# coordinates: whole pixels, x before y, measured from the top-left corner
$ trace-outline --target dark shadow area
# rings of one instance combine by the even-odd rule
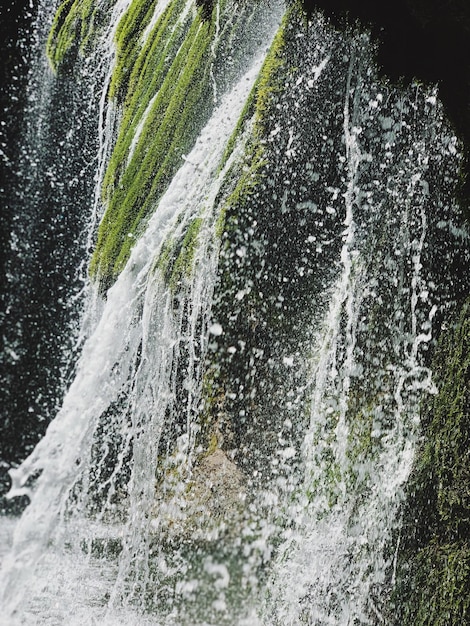
[[[11,482],[8,474],[9,462],[13,452],[10,447],[11,436],[8,432],[12,425],[4,399],[7,383],[4,363],[5,349],[4,325],[8,309],[8,287],[6,279],[10,232],[14,216],[12,199],[17,182],[17,175],[15,165],[19,158],[24,111],[26,99],[27,73],[28,65],[26,51],[29,44],[29,33],[33,14],[28,0],[18,2],[4,1],[0,2],[0,53],[1,57],[0,70],[0,266],[0,368],[1,399],[0,436],[0,513],[17,513],[26,505],[26,501],[4,499],[2,495],[8,491]]]
[[[320,8],[338,29],[353,26],[358,22],[371,31],[373,39],[378,42],[377,61],[383,75],[394,81],[409,82],[414,79],[430,84],[438,84],[440,97],[457,135],[464,142],[466,157],[466,180],[461,191],[468,209],[470,194],[469,156],[470,144],[470,4],[465,0],[450,0],[443,2],[436,0],[397,0],[392,3],[383,3],[372,0],[301,0],[308,15]]]
[[[0,115],[0,230],[1,234],[0,321],[0,510],[18,510],[17,502],[10,503],[2,498],[9,485],[8,469],[22,462],[42,437],[48,424],[56,414],[64,390],[73,371],[74,329],[80,314],[79,297],[83,284],[79,269],[84,256],[87,220],[93,195],[93,179],[97,140],[96,117],[92,102],[84,116],[84,110],[91,98],[89,86],[75,73],[69,72],[57,81],[36,62],[33,24],[35,16],[29,1],[0,4],[0,52],[1,56]],[[29,80],[34,82],[34,100],[28,96]]]

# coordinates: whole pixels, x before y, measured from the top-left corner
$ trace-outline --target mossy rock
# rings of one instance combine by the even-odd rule
[[[211,16],[207,15],[207,6],[199,7],[196,12],[187,10],[187,4],[182,0],[172,0],[153,23],[151,5],[135,0],[120,21],[116,36],[118,50],[116,67],[112,76],[109,95],[118,105],[121,113],[116,142],[110,156],[102,187],[102,201],[106,208],[98,232],[97,242],[90,264],[90,274],[105,289],[112,284],[128,260],[131,250],[176,172],[191,149],[201,129],[208,120],[217,100],[214,89],[221,93],[230,86],[242,67],[245,50],[237,45],[244,28],[252,29],[250,22],[257,5],[245,5],[234,15],[232,5],[223,0],[215,7]],[[228,49],[231,55],[229,64],[223,62]],[[224,19],[228,20],[227,26],[219,28]]]
[[[393,596],[397,617],[394,623],[406,626],[463,626],[470,623],[470,450],[470,299],[463,307],[457,319],[441,337],[434,361],[434,374],[439,390],[438,394],[426,404],[423,413],[423,443],[417,454],[415,465],[407,490],[408,494],[398,556],[397,583]]]
[[[181,240],[175,242],[173,237],[169,237],[164,246],[155,265],[154,271],[160,271],[173,294],[184,289],[189,283],[193,272],[196,252],[198,244],[198,236],[204,223],[203,219],[198,217],[193,219],[188,226]]]
[[[400,578],[396,596],[403,595],[399,602],[398,612],[393,623],[397,625],[424,626],[467,626],[470,622],[470,547],[467,541],[440,544],[433,540],[424,550],[419,551],[408,567],[400,570]]]
[[[188,151],[197,135],[200,126],[191,125],[191,120],[196,117],[204,119],[208,112],[204,103],[208,100],[209,84],[211,32],[208,23],[202,23],[200,18],[195,20],[184,42],[164,78],[148,111],[137,113],[125,111],[120,133],[105,176],[103,192],[107,208],[99,228],[97,245],[90,266],[91,276],[97,275],[105,283],[113,282],[127,261],[136,236],[140,234],[145,223],[181,163],[181,155]],[[135,136],[135,126],[138,121],[143,121],[143,128],[134,150],[130,155],[132,141]],[[127,116],[134,116],[133,122],[128,129]],[[160,61],[156,56],[155,63]]]
[[[115,0],[108,0],[97,6],[95,0],[66,0],[59,5],[55,15],[49,36],[47,41],[46,52],[53,69],[57,72],[69,54],[77,51],[83,54],[89,51],[96,40],[98,34],[107,21]]]

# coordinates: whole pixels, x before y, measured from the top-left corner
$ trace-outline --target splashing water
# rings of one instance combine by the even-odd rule
[[[409,151],[416,151],[415,170],[396,197],[399,229],[395,242],[395,260],[387,265],[396,286],[392,299],[378,296],[380,290],[375,273],[390,252],[367,215],[369,229],[364,231],[361,200],[365,195],[361,185],[363,171],[374,158],[362,148],[361,133],[368,122],[360,103],[362,62],[353,44],[347,76],[343,111],[346,177],[340,275],[331,290],[330,307],[317,338],[311,382],[310,424],[304,440],[304,488],[292,507],[293,528],[289,529],[273,573],[265,612],[273,624],[313,624],[318,625],[387,624],[389,617],[385,590],[393,585],[396,552],[399,544],[400,505],[403,500],[403,488],[411,470],[419,423],[420,404],[424,394],[436,394],[431,371],[424,363],[427,345],[432,339],[432,324],[437,308],[428,298],[429,281],[423,268],[423,255],[429,231],[423,200],[427,193],[427,160],[424,146],[418,142]]]
[[[428,190],[433,164],[428,152],[434,143],[449,157],[452,141],[439,128],[443,116],[430,98],[414,92],[416,103],[375,81],[363,36],[341,38],[319,22],[292,39],[307,47],[302,66],[290,68],[291,92],[279,101],[265,144],[271,144],[286,192],[270,197],[284,216],[299,163],[294,159],[305,148],[289,123],[318,88],[341,94],[341,153],[331,139],[332,185],[319,191],[315,186],[323,163],[307,163],[311,197],[295,208],[314,212],[322,192],[333,198],[324,213],[337,216],[332,235],[321,219],[316,236],[339,252],[332,263],[323,260],[319,243],[317,271],[326,270],[321,286],[325,307],[312,305],[309,333],[314,339],[301,356],[302,397],[307,399],[298,419],[302,442],[300,460],[281,489],[275,489],[276,473],[251,495],[246,477],[226,449],[201,444],[208,384],[207,357],[211,344],[227,331],[214,316],[214,294],[219,284],[220,227],[227,182],[243,162],[256,121],[246,122],[228,159],[224,153],[257,78],[281,17],[282,7],[257,8],[256,19],[265,21],[259,35],[246,38],[248,65],[225,93],[210,68],[211,93],[215,109],[160,200],[105,301],[86,279],[87,305],[78,342],[84,347],[59,413],[31,455],[12,473],[12,495],[29,494],[32,502],[16,524],[12,548],[1,556],[0,586],[3,624],[82,624],[258,626],[262,624],[375,625],[388,623],[387,593],[393,584],[403,489],[411,469],[419,428],[419,408],[424,395],[436,393],[427,353],[440,301],[430,252],[438,229],[461,235],[450,223],[436,227],[433,209],[445,202]],[[102,212],[100,192],[119,122],[119,110],[107,101],[115,51],[113,42],[119,20],[130,4],[117,2],[88,73],[97,72],[103,85],[99,103],[95,186],[86,248],[90,252]],[[328,146],[319,111],[307,110],[308,136]],[[215,65],[220,34],[231,26],[217,3],[217,27],[211,53]],[[296,395],[298,380],[285,375],[279,389],[264,392]],[[158,2],[142,37],[143,43],[169,4]],[[152,100],[135,131],[128,158],[130,162],[143,131]],[[280,450],[287,461],[298,454],[290,445]],[[253,286],[247,284],[233,299],[241,301]],[[283,356],[283,367],[292,369],[294,357]],[[188,1],[181,11],[184,20],[194,6]],[[287,136],[283,155],[276,141]],[[244,258],[246,249],[239,247],[234,257]],[[2,525],[9,543],[12,528]],[[261,205],[267,198],[252,194]]]
[[[234,152],[221,172],[217,171],[226,145],[261,66],[263,57],[258,53],[247,71],[221,102],[170,185],[115,285],[110,289],[97,325],[84,346],[75,379],[65,397],[62,409],[33,453],[12,475],[11,495],[27,494],[32,496],[32,502],[17,525],[13,550],[4,558],[1,583],[4,611],[11,621],[27,595],[30,600],[26,609],[22,608],[20,620],[29,619],[39,611],[44,614],[37,623],[54,623],[75,612],[84,598],[70,599],[71,605],[55,608],[54,583],[60,577],[68,577],[66,589],[72,589],[98,566],[84,556],[80,558],[80,549],[92,532],[89,527],[76,527],[77,511],[88,512],[91,505],[83,484],[90,485],[107,463],[106,451],[101,458],[95,458],[94,439],[101,419],[109,407],[119,403],[122,392],[126,390],[125,408],[120,410],[122,423],[106,424],[110,441],[117,435],[122,446],[112,474],[98,486],[106,495],[105,502],[95,521],[99,524],[113,508],[121,471],[131,471],[120,514],[125,519],[114,532],[124,545],[117,570],[115,564],[99,569],[107,584],[106,569],[116,577],[113,590],[106,607],[98,611],[100,622],[112,610],[117,598],[125,595],[128,601],[137,596],[146,583],[149,555],[149,519],[155,500],[155,481],[158,447],[167,414],[185,411],[188,431],[181,439],[181,451],[189,454],[192,446],[191,417],[198,407],[210,317],[210,303],[216,275],[218,247],[214,240],[217,217],[213,212],[215,199],[228,169],[241,148]],[[178,239],[195,217],[202,221],[190,291],[175,311],[174,298],[156,264],[165,241],[171,237]],[[178,374],[179,356],[187,344],[190,353],[185,372],[185,385],[188,390],[187,407],[174,407],[174,388]],[[77,558],[79,580],[75,581],[71,571],[60,572],[61,549],[68,555],[76,533],[79,538],[73,558]],[[100,164],[108,150],[104,138],[100,143]],[[272,20],[271,37],[276,26],[275,14]],[[85,602],[93,604],[96,591]],[[51,586],[45,580],[51,576],[54,581]],[[183,311],[189,321],[183,325]]]

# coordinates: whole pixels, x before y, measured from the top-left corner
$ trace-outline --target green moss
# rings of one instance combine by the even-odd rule
[[[175,258],[175,243],[173,237],[167,237],[164,243],[161,251],[154,264],[152,271],[153,273],[158,272],[164,277],[167,278],[169,275],[173,266]]]
[[[423,421],[425,440],[416,461],[415,476],[420,476],[420,483],[414,486],[415,490],[422,488],[433,493],[433,504],[437,515],[436,532],[451,541],[464,536],[470,536],[470,301],[463,308],[459,319],[454,328],[442,336],[435,359],[434,375],[439,387],[439,393],[424,409]]]
[[[71,7],[75,4],[75,0],[65,0],[59,7],[54,18],[51,30],[48,39],[46,47],[47,55],[54,70],[56,70],[66,53],[73,43],[75,39],[75,29],[71,30],[69,17]]]
[[[417,626],[464,626],[470,624],[470,595],[468,591],[470,587],[470,548],[467,542],[461,542],[439,545],[436,541],[419,552],[406,575],[406,602],[400,613],[399,619],[396,623]]]
[[[145,29],[149,24],[155,9],[155,0],[149,1],[135,0],[131,4],[119,23],[116,32],[116,46],[117,50],[115,67],[111,81],[109,94],[110,98],[116,97],[118,93],[126,93],[126,89],[128,85],[131,72],[141,51],[140,41]],[[168,8],[165,13],[169,13]],[[147,47],[147,42],[143,45]]]
[[[285,65],[283,54],[285,44],[284,35],[284,30],[290,16],[290,10],[286,15],[282,24],[276,35],[260,73],[245,104],[236,126],[229,140],[221,162],[220,169],[225,165],[236,144],[236,142],[248,120],[255,114],[255,128],[254,135],[260,139],[263,135],[263,120],[272,103],[273,97],[282,91],[282,70]]]
[[[253,116],[255,109],[255,102],[258,89],[258,81],[256,81],[245,104],[239,119],[225,149],[223,157],[219,166],[219,171],[221,171],[226,164],[234,149],[238,139],[240,136],[244,128],[247,121]]]
[[[126,262],[135,239],[129,235],[138,235],[182,161],[182,155],[190,149],[211,108],[210,89],[210,72],[212,60],[211,44],[214,36],[214,24],[202,20],[200,11],[192,23],[176,21],[181,9],[180,0],[175,0],[161,16],[138,57],[130,74],[128,92],[124,99],[123,117],[118,138],[104,179],[103,200],[108,205],[99,230],[97,244],[90,268],[91,276],[98,276],[104,284],[113,282]],[[142,131],[136,140],[138,125]]]
[[[221,241],[225,226],[226,214],[226,207],[222,207],[219,211],[215,226],[215,236],[217,241]]]
[[[188,11],[186,0],[171,0],[153,24],[157,0],[133,0],[122,17],[116,29],[116,61],[107,96],[115,101],[120,118],[116,140],[109,159],[102,186],[102,199],[105,209],[98,233],[96,247],[90,263],[90,275],[105,289],[112,284],[128,260],[133,245],[143,230],[150,214],[154,211],[173,176],[182,163],[182,156],[190,150],[201,128],[207,120],[214,105],[212,94],[214,73],[219,89],[229,85],[235,68],[243,56],[236,46],[237,39],[251,18],[252,9],[243,6],[236,17],[227,9],[232,24],[221,29],[215,11],[223,16],[226,9],[226,0],[220,1],[210,16],[209,3],[203,3],[196,12]],[[96,32],[115,0],[95,6],[93,0],[68,0],[59,6],[49,38],[48,51],[53,67],[58,68],[71,49],[89,48],[89,42],[96,39]],[[228,157],[245,122],[255,111],[251,95],[226,153]],[[217,54],[226,44],[232,47],[233,67],[226,69]],[[221,232],[223,218],[219,224]]]
[[[214,453],[218,447],[218,440],[217,436],[214,432],[211,436],[206,454],[206,456],[210,456],[209,455]]]
[[[110,88],[110,97],[116,96],[125,97],[123,115],[120,125],[118,138],[108,166],[103,185],[103,195],[105,199],[123,170],[129,157],[129,152],[139,124],[143,119],[154,96],[158,92],[184,38],[186,22],[177,21],[181,2],[177,1],[169,4],[157,22],[142,48],[137,45],[132,49],[134,54],[140,51],[136,59],[121,55],[121,59],[114,71]],[[181,65],[173,66],[173,78],[176,78],[176,69],[180,70]],[[132,67],[127,78],[124,76],[128,67]]]
[[[210,84],[211,48],[214,32],[214,24],[202,20],[201,15],[193,21],[182,42],[183,25],[175,20],[181,10],[180,1],[176,0],[163,13],[147,40],[129,76],[129,90],[125,99],[123,117],[118,138],[103,182],[103,199],[108,206],[99,230],[97,246],[91,262],[90,272],[105,282],[113,282],[127,260],[135,238],[128,235],[138,235],[139,229],[153,209],[181,162],[181,155],[191,147],[198,129],[192,123],[196,108],[209,100]],[[269,57],[261,72],[258,86],[248,100],[235,133],[228,145],[227,156],[233,148],[238,132],[252,110],[261,121],[269,96],[279,88],[272,85],[274,69],[282,67],[278,55],[284,41],[278,34]],[[244,172],[228,202],[232,204],[240,200],[241,195],[251,193],[255,183],[255,173],[262,166],[261,147],[258,142],[253,149],[254,158],[248,172]],[[131,147],[139,124],[143,124],[140,136],[131,154]],[[118,66],[116,84],[122,79],[123,73],[120,67],[128,64],[130,60]],[[218,232],[222,232],[223,216],[219,222]],[[167,61],[175,53],[173,63]],[[123,28],[117,36],[123,38]],[[147,140],[149,136],[153,137],[152,143]]]
[[[463,534],[470,538],[470,302],[464,308],[454,332],[447,335],[442,342],[438,357],[440,366],[436,368],[436,379],[441,382],[440,391],[431,409],[428,429],[433,435],[432,443],[428,440],[423,456],[433,460],[437,481],[437,507],[441,522],[446,528],[446,535],[451,538]]]
[[[440,391],[424,408],[423,421],[424,441],[418,453],[408,488],[408,498],[402,535],[402,547],[398,561],[397,585],[394,594],[394,601],[397,608],[397,625],[424,626],[459,626],[470,623],[469,602],[470,572],[470,333],[470,299],[464,306],[454,326],[442,335],[434,361],[434,376]]]
[[[284,30],[289,19],[292,8],[285,16],[272,44],[256,82],[246,102],[236,126],[229,140],[221,162],[220,169],[226,164],[248,119],[254,117],[254,125],[251,139],[247,142],[243,159],[227,174],[227,178],[235,179],[236,183],[233,189],[229,194],[220,212],[216,229],[218,237],[222,237],[223,231],[226,226],[227,215],[236,214],[247,200],[255,191],[263,175],[263,169],[268,163],[265,153],[263,136],[265,135],[264,120],[268,110],[273,104],[274,97],[282,91],[282,69],[286,63],[283,54],[285,44],[284,35]]]
[[[169,285],[172,291],[174,292],[191,277],[194,266],[194,260],[198,238],[203,222],[202,218],[195,218],[192,222],[186,232],[181,249],[172,268],[169,278]]]
[[[381,439],[373,436],[374,428],[374,410],[373,404],[365,395],[356,399],[365,405],[361,408],[350,399],[347,419],[348,423],[348,441],[346,454],[349,462],[349,466],[346,479],[348,486],[348,492],[356,494],[358,501],[369,488],[369,481],[371,472],[376,465],[376,461],[381,449]]]
[[[286,75],[285,76],[286,62],[284,50],[286,45],[285,36],[285,30],[292,16],[292,13],[296,10],[294,7],[286,12],[281,25],[277,33],[261,70],[257,87],[256,110],[256,131],[259,137],[266,136],[266,125],[270,116],[270,111],[274,100],[284,91]]]
[[[95,37],[96,31],[106,20],[114,1],[110,0],[97,7],[94,0],[67,0],[61,3],[55,15],[46,46],[47,55],[54,70],[57,71],[70,51],[77,47],[82,53],[88,49],[89,43]]]
[[[166,283],[174,294],[186,286],[193,273],[195,256],[198,244],[198,237],[204,221],[202,218],[196,218],[191,221],[186,229],[183,237],[178,239],[173,235],[167,239],[154,265],[153,271],[158,271],[163,276]]]

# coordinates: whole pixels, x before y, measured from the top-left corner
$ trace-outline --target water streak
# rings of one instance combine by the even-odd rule
[[[261,66],[262,56],[254,60],[250,69],[224,98],[171,183],[149,223],[145,233],[135,246],[128,264],[116,283],[109,291],[100,320],[84,347],[77,369],[77,374],[64,400],[62,409],[30,457],[12,474],[13,484],[11,495],[26,493],[33,495],[31,504],[17,525],[13,551],[6,557],[2,573],[4,613],[13,616],[34,576],[34,571],[48,543],[60,541],[64,529],[56,525],[59,518],[65,521],[67,502],[81,473],[86,471],[98,419],[118,397],[128,380],[132,381],[133,391],[129,401],[132,420],[128,441],[132,440],[133,468],[130,483],[130,517],[128,521],[126,549],[120,562],[121,580],[125,578],[129,567],[136,565],[136,552],[144,560],[148,558],[147,542],[139,531],[145,528],[148,537],[148,513],[154,500],[154,485],[156,453],[165,412],[173,396],[175,347],[181,341],[206,341],[211,291],[215,276],[216,256],[205,254],[213,233],[212,206],[230,161],[222,172],[217,171],[225,146]],[[188,337],[179,337],[181,323],[174,319],[173,300],[160,275],[152,270],[165,240],[201,212],[201,207],[206,207],[206,214],[201,213],[206,225],[206,243],[198,253],[199,267],[190,297],[193,324]],[[200,363],[193,356],[192,363],[193,372],[187,372],[187,381],[195,387],[191,404],[197,403],[197,387],[201,384]],[[204,322],[200,339],[195,338],[195,321],[203,316]],[[28,486],[30,478],[39,475],[33,487]],[[111,599],[111,604],[118,593],[117,587]],[[137,568],[139,577],[146,568]]]
[[[83,346],[75,376],[57,416],[31,455],[13,473],[12,495],[29,494],[32,502],[16,525],[12,550],[1,556],[0,591],[5,624],[95,624],[143,626],[256,626],[267,625],[376,626],[388,621],[387,595],[394,582],[403,489],[410,472],[418,433],[420,402],[436,390],[426,356],[440,302],[434,283],[436,269],[428,254],[436,227],[433,212],[438,199],[427,181],[432,174],[429,146],[440,114],[392,91],[374,80],[369,50],[361,34],[342,39],[324,26],[284,31],[283,45],[300,58],[276,58],[272,65],[285,71],[286,89],[263,85],[274,100],[265,138],[253,119],[241,131],[229,158],[224,153],[258,75],[279,23],[282,6],[258,9],[265,21],[258,32],[252,21],[241,58],[249,59],[230,88],[223,94],[224,75],[217,66],[222,41],[231,41],[237,4],[226,12],[217,1],[209,77],[215,109],[155,207],[116,282],[103,298],[84,275],[102,211],[101,187],[120,121],[118,107],[107,100],[116,54],[114,47],[117,25],[131,0],[117,2],[93,58],[83,61],[82,72],[98,79],[90,101],[99,102],[97,152],[93,165],[95,189],[90,211],[87,251],[81,269],[88,302],[78,343]],[[267,293],[279,287],[249,279],[234,288],[234,319],[246,301],[261,305],[274,330],[261,328],[257,312],[225,348],[228,362],[252,341],[251,373],[245,378],[234,367],[233,399],[239,427],[261,443],[255,466],[231,461],[257,445],[242,441],[238,451],[200,440],[206,418],[217,435],[219,415],[205,416],[207,354],[212,341],[232,331],[214,318],[214,294],[219,276],[221,198],[234,189],[236,175],[252,174],[249,151],[256,145],[268,162],[260,187],[250,187],[250,201],[233,212],[253,209],[246,232],[235,233],[234,264],[253,258],[261,264],[251,276],[286,282],[269,242],[254,239],[258,221],[291,220],[297,227],[295,277],[309,273],[313,286],[298,280],[315,302],[306,302],[309,346],[290,337],[284,354],[281,333],[291,331],[282,292]],[[230,500],[212,496],[218,487],[210,462],[224,475],[226,492],[236,491],[244,511],[240,523]],[[169,2],[160,0],[141,39],[144,46]],[[330,91],[338,104],[336,117],[316,109]],[[135,131],[128,160],[140,140],[152,99]],[[341,136],[327,138],[318,120],[326,120]],[[285,395],[275,417],[262,409]],[[256,439],[250,410],[266,430]],[[185,20],[195,3],[187,1],[178,20]],[[307,151],[303,138],[323,147]],[[260,257],[248,255],[250,246],[261,249]],[[284,233],[273,228],[276,247]],[[254,378],[264,371],[267,381]]]

